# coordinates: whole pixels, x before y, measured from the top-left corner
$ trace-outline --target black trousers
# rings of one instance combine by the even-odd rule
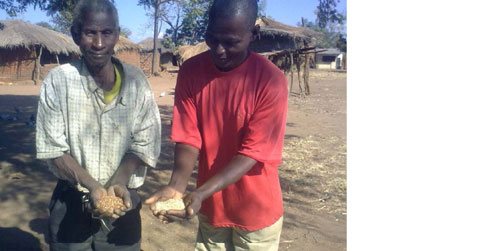
[[[137,193],[136,189],[129,189],[132,201],[132,209],[123,216],[115,220],[111,219],[105,219],[106,224],[110,230],[110,232],[104,227],[99,219],[93,219],[90,213],[83,209],[82,197],[84,193],[80,192],[66,181],[59,180],[53,193],[49,207],[50,213],[49,225],[50,237],[50,250],[54,251],[77,250],[132,250],[140,251],[141,237],[141,225],[140,210],[142,206],[140,197]]]

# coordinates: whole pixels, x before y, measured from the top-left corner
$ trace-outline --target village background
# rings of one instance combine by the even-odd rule
[[[346,2],[328,1],[329,9],[320,8],[314,0],[312,21],[302,16],[295,26],[278,21],[269,12],[270,0],[260,1],[260,14],[257,22],[261,27],[261,37],[250,46],[252,50],[268,58],[285,72],[290,90],[287,129],[285,138],[284,161],[280,168],[280,179],[284,195],[285,219],[280,250],[346,250],[346,24]],[[78,58],[81,54],[68,33],[67,21],[70,17],[71,1],[66,1],[69,5],[58,9],[54,6],[37,6],[49,21],[29,22],[20,5],[6,10],[11,16],[0,21],[0,209],[0,250],[47,250],[47,206],[56,181],[43,162],[35,160],[34,129],[39,89],[43,78],[54,67]],[[159,186],[168,182],[172,170],[173,144],[168,141],[175,83],[179,66],[187,59],[208,49],[200,34],[204,32],[205,12],[210,1],[170,1],[161,5],[158,13],[156,47],[151,36],[136,43],[129,39],[134,32],[123,25],[122,35],[115,49],[115,56],[127,63],[140,67],[148,78],[160,109],[163,129],[162,151],[158,168],[149,172],[147,180],[140,193],[144,199]],[[144,206],[141,212],[143,220],[143,250],[191,250],[195,239],[197,220],[167,225],[161,225]],[[151,1],[139,1],[141,5],[135,4],[134,8],[141,8],[149,12],[147,30],[153,30],[154,11]],[[191,20],[196,20],[199,25],[185,29],[179,28],[189,25]],[[194,187],[195,180],[190,180],[189,190]],[[120,13],[121,22],[127,18]],[[122,1],[116,0],[117,9]]]

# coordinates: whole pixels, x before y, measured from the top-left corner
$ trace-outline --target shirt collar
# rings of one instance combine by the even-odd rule
[[[83,58],[81,58],[81,68],[80,72],[83,86],[85,92],[88,98],[95,92],[100,88],[96,83],[94,79],[88,69],[85,63]],[[116,64],[122,71],[120,72],[121,76],[121,85],[119,94],[116,98],[118,103],[120,103],[125,106],[126,103],[124,99],[127,87],[126,80],[126,71],[125,67],[119,59],[111,57],[112,63]]]

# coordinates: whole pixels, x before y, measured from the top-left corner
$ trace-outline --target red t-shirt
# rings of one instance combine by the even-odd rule
[[[250,51],[248,57],[239,67],[227,72],[220,72],[215,66],[211,58],[210,52],[206,51],[186,61],[181,67],[178,75],[171,133],[171,141],[187,144],[200,149],[197,187],[199,187],[220,170],[237,154],[242,154],[258,161],[240,180],[204,200],[200,210],[208,219],[210,224],[216,227],[238,227],[252,232],[271,225],[283,215],[282,195],[278,175],[278,165],[281,159],[286,120],[288,91],[286,79],[283,73],[267,59]]]

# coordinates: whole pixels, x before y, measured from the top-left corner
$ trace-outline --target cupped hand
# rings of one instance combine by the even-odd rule
[[[116,208],[112,211],[114,212],[108,212],[110,213],[112,218],[116,219],[120,217],[125,215],[132,207],[132,202],[130,193],[125,185],[115,184],[110,186],[107,189],[107,193],[109,196],[113,196],[121,198],[123,201],[124,206],[120,208]]]
[[[171,221],[165,216],[167,212],[159,211],[156,208],[156,202],[161,201],[165,201],[169,199],[182,199],[184,194],[173,187],[168,185],[166,185],[160,188],[147,199],[145,200],[144,204],[150,205],[150,210],[152,211],[153,215],[159,219],[163,222],[167,223]]]
[[[95,188],[90,190],[90,194],[89,195],[92,206],[91,212],[95,218],[101,217],[105,215],[105,212],[100,211],[99,208],[99,202],[101,198],[108,195],[107,191],[103,186],[99,186]]]
[[[193,218],[199,211],[200,210],[203,199],[202,195],[195,191],[188,194],[184,197],[185,210],[170,210],[166,211],[165,217],[171,220],[172,221],[183,220],[187,219],[188,220]]]

